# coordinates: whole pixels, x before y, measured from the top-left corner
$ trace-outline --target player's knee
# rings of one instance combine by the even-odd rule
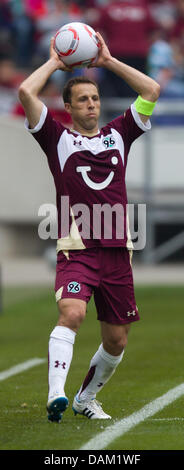
[[[64,304],[60,306],[59,311],[59,317],[58,324],[64,326],[66,326],[71,329],[75,331],[77,331],[79,328],[85,317],[86,310],[85,306],[81,305],[66,305]]]
[[[115,356],[121,354],[125,348],[127,343],[127,341],[121,339],[109,338],[109,339],[104,341],[104,349],[110,354]]]
[[[101,322],[102,341],[103,341],[104,348],[108,353],[116,356],[121,354],[125,348],[127,344],[128,337],[128,333],[130,328],[129,324],[122,325],[118,325],[112,324],[105,322]]]
[[[71,309],[68,313],[68,319],[70,326],[70,328],[78,330],[80,326],[83,321],[85,316],[85,312],[81,309],[80,308],[76,309]]]
[[[114,335],[113,334],[104,340],[104,347],[106,351],[113,355],[120,355],[126,347],[127,346],[128,338],[128,332],[124,331],[123,333]]]

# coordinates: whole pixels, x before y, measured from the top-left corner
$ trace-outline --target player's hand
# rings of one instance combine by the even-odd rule
[[[73,71],[71,67],[65,65],[64,63],[58,55],[54,48],[54,37],[52,37],[50,43],[50,59],[54,60],[56,65],[56,69],[71,72]]]
[[[99,45],[100,45],[98,54],[97,58],[89,67],[89,68],[94,67],[106,67],[107,62],[112,58],[111,54],[103,38],[99,32],[97,32],[96,35],[99,41]]]

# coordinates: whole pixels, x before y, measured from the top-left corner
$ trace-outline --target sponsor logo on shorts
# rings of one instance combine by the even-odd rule
[[[131,312],[128,311],[127,314],[128,317],[132,315],[133,316],[137,315],[136,314],[136,311],[134,310]]]
[[[68,293],[69,292],[76,294],[80,292],[81,288],[80,283],[79,283],[75,281],[71,281],[67,286]]]

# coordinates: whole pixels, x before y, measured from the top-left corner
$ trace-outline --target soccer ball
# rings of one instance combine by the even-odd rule
[[[54,40],[54,48],[58,55],[65,64],[73,68],[78,68],[85,67],[89,65],[94,62],[98,54],[99,48],[99,41],[93,28],[83,23],[79,22],[73,22],[63,26],[59,30],[55,35]]]

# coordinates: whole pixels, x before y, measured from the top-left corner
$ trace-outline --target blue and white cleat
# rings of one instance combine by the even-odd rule
[[[95,399],[88,400],[84,401],[78,399],[76,394],[73,402],[72,411],[73,409],[75,415],[80,414],[85,416],[89,419],[111,419],[111,416],[105,413],[102,408],[100,403]]]
[[[48,420],[51,422],[56,422],[60,423],[61,421],[63,412],[65,411],[69,404],[68,398],[64,396],[58,396],[50,399],[47,404]]]

